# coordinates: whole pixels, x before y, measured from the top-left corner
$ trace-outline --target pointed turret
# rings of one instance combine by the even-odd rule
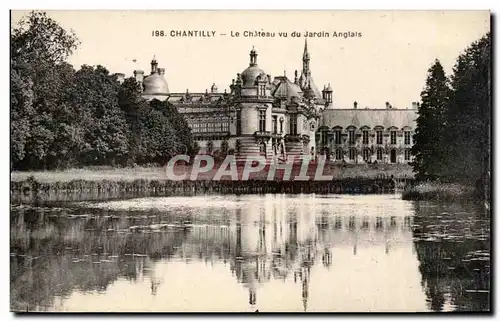
[[[328,87],[325,86],[322,92],[323,96],[323,98],[326,102],[327,104],[331,104],[333,100],[332,95],[333,91],[330,84],[329,82]]]

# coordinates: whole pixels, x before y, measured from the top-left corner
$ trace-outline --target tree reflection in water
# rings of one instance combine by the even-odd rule
[[[489,293],[490,287],[490,219],[484,216],[479,206],[473,205],[438,205],[422,202],[416,204],[413,230],[414,242],[419,262],[419,270],[422,275],[422,280],[430,307],[434,311],[452,310],[469,311],[490,311]]]

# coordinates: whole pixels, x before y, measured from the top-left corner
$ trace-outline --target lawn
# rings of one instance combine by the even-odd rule
[[[167,180],[166,167],[136,167],[124,168],[102,167],[86,167],[88,168],[76,169],[41,171],[13,171],[11,174],[11,181],[23,181],[32,175],[37,182],[66,182],[74,180],[99,181],[103,180],[116,181],[153,180]],[[327,164],[324,169],[323,175],[333,175],[334,179],[361,178],[378,178],[382,177],[407,178],[413,178],[413,173],[411,167],[407,165],[349,165]],[[173,170],[177,174],[188,173],[188,179],[191,172],[191,166],[187,165],[179,165]],[[267,179],[268,171],[268,165],[264,170],[251,174],[249,178],[256,179]],[[208,172],[199,174],[196,179],[203,180],[208,180],[212,179],[218,169],[214,169]],[[310,164],[306,175],[313,177],[317,169]],[[292,177],[300,172],[300,165],[296,165],[292,171]],[[243,171],[243,165],[237,168],[240,178]]]

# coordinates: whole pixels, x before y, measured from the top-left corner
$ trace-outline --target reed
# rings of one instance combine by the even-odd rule
[[[235,181],[227,180],[216,181],[212,180],[199,180],[193,181],[187,180],[179,181],[138,179],[133,181],[107,180],[96,181],[79,179],[65,182],[39,182],[33,176],[25,180],[11,182],[11,194],[14,200],[49,200],[50,196],[57,195],[63,196],[74,195],[73,201],[80,200],[111,199],[115,198],[157,196],[208,194],[251,194],[284,193],[294,194],[307,193],[327,194],[332,193],[387,193],[394,192],[395,186],[395,180],[388,178],[375,179],[363,178],[343,178],[330,181],[272,181],[256,179]]]
[[[407,185],[403,191],[402,196],[403,200],[421,200],[444,201],[453,201],[474,199],[476,195],[474,187],[453,183],[429,182],[421,182],[413,185]]]

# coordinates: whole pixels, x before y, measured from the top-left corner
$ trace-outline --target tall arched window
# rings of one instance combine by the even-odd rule
[[[371,158],[371,151],[368,149],[364,149],[363,152],[363,159],[365,162],[369,162]]]
[[[404,157],[405,161],[410,161],[411,157],[411,150],[409,149],[407,149],[404,151],[405,153]]]
[[[339,161],[343,160],[343,152],[342,148],[337,148],[335,151],[335,158],[338,162]]]
[[[377,155],[377,159],[378,161],[382,161],[383,157],[383,150],[380,148],[378,148],[376,153]]]
[[[349,159],[352,161],[356,160],[357,152],[356,148],[350,148],[349,151]]]

